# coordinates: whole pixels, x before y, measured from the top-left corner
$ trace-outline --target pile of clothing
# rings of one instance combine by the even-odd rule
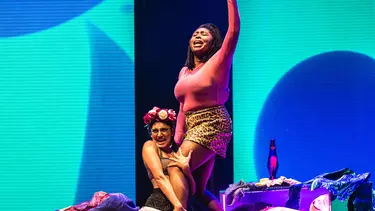
[[[332,201],[336,199],[342,201],[348,201],[347,207],[349,211],[375,211],[375,192],[372,188],[372,182],[369,181],[370,173],[365,173],[357,174],[350,169],[346,168],[336,171],[322,174],[315,177],[310,180],[301,183],[297,181],[283,177],[279,178],[279,181],[264,183],[266,185],[259,185],[259,183],[250,182],[246,183],[243,181],[230,185],[225,192],[226,198],[226,204],[233,206],[238,202],[240,202],[246,191],[266,190],[275,185],[283,186],[284,188],[289,185],[289,198],[286,202],[285,207],[287,208],[299,210],[300,192],[303,187],[307,187],[312,191],[319,188],[325,188],[330,192]]]
[[[58,210],[55,211],[138,211],[139,209],[132,200],[125,196],[124,194],[120,193],[109,193],[111,194],[101,191],[97,191],[94,195],[91,200],[83,202],[79,204]]]
[[[300,184],[302,183],[298,181],[293,179],[288,178],[281,176],[283,177],[277,178],[279,179],[270,180],[267,178],[260,179],[260,181],[258,182],[245,182],[242,180],[236,183],[229,185],[225,192],[226,199],[226,203],[230,206],[234,205],[234,204],[242,199],[245,194],[246,191],[262,191],[275,189],[280,188],[291,187],[294,185]]]

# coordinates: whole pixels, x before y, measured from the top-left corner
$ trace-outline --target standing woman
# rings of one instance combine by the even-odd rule
[[[232,120],[224,105],[228,99],[229,95],[229,88],[230,70],[232,65],[232,61],[239,35],[240,27],[240,20],[236,0],[227,0],[229,28],[223,42],[218,27],[212,24],[203,24],[197,28],[190,39],[187,58],[185,65],[181,70],[179,75],[179,79],[175,87],[175,95],[180,104],[175,135],[174,139],[177,144],[181,144],[180,148],[186,157],[190,151],[193,151],[191,156],[190,165],[196,184],[196,198],[202,202],[212,210],[223,210],[216,198],[206,191],[206,186],[214,165],[216,155],[226,158],[226,154],[227,146],[232,137]],[[189,188],[185,184],[179,182],[185,175],[177,168],[170,168],[169,171],[173,171],[170,178],[173,188],[180,199],[184,196],[178,194],[183,189]]]

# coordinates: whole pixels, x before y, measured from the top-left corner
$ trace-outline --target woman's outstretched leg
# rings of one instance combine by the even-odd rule
[[[182,172],[178,167],[169,167],[168,170],[169,179],[172,185],[174,191],[177,197],[181,203],[184,208],[187,209],[187,203],[189,196],[189,184],[186,178]]]
[[[195,196],[200,203],[211,210],[222,210],[219,201],[210,193],[206,190],[206,186],[214,165],[215,159],[215,153],[212,151],[194,142],[190,141],[184,141],[181,146],[181,149],[184,156],[187,156],[190,151],[193,150],[190,162],[190,168],[193,173],[194,178],[196,182],[196,192]],[[171,183],[174,189],[183,188],[184,190],[188,190],[188,186],[186,184],[182,185],[180,181],[184,180],[181,177],[186,178],[177,167],[171,167],[170,170],[171,171],[170,178]],[[175,173],[179,171],[181,173]]]
[[[210,192],[206,189],[208,181],[211,175],[214,166],[215,160],[215,156],[212,156],[208,161],[194,171],[193,174],[194,178],[196,182],[196,193],[195,195],[199,202],[200,202],[210,210],[220,211],[223,210],[223,209],[218,199]]]

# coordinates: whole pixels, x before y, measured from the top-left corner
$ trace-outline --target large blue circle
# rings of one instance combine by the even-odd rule
[[[267,177],[268,173],[266,168],[269,140],[275,137],[278,153],[280,166],[278,176],[282,175],[304,181],[324,172],[328,172],[347,167],[351,168],[357,172],[370,172],[375,173],[375,165],[371,164],[373,158],[375,130],[374,124],[375,114],[375,60],[365,55],[357,53],[344,51],[337,51],[317,55],[302,62],[291,69],[275,86],[266,101],[258,121],[256,132],[255,155],[258,177]]]
[[[15,1],[5,0],[0,2],[0,37],[13,37],[36,32],[47,29],[65,22],[84,13],[104,0],[81,0],[77,1],[63,0],[45,0]]]

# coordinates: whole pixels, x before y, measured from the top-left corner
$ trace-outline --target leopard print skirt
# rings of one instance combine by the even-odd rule
[[[232,137],[232,121],[230,116],[228,112],[224,106],[216,106],[214,107],[206,108],[199,110],[195,111],[191,111],[185,112],[186,118],[186,129],[187,131],[184,136],[184,141],[192,141],[201,145],[213,151],[221,157],[225,158],[226,156],[227,147]]]

